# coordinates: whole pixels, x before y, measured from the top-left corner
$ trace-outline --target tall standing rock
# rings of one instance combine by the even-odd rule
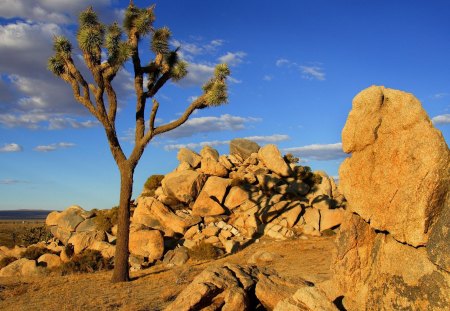
[[[429,231],[435,220],[435,216],[441,212],[450,183],[450,159],[449,150],[441,133],[435,129],[419,101],[411,94],[400,91],[377,86],[373,86],[358,94],[353,101],[353,106],[342,133],[343,150],[348,153],[352,153],[352,157],[346,159],[340,168],[340,187],[349,204],[349,208],[370,223],[373,228],[391,233],[396,240],[415,246],[425,245],[428,239]]]
[[[448,270],[448,222],[449,210],[448,193],[450,182],[449,162],[450,157],[448,148],[440,132],[434,128],[417,99],[409,93],[374,86],[363,91],[354,98],[353,107],[343,131],[343,150],[352,154],[340,167],[340,187],[347,200],[347,209],[336,240],[337,251],[331,268],[335,273],[328,289],[330,298],[340,298],[347,310],[447,310],[450,303],[450,274]]]

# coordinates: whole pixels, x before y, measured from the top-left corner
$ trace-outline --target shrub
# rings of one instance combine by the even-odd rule
[[[41,247],[31,246],[32,247],[28,247],[23,253],[22,251],[21,257],[32,260],[37,260],[38,258],[44,254],[49,253],[53,253],[53,252],[45,248]]]
[[[299,162],[299,158],[298,157],[294,157],[294,155],[290,153],[289,153],[284,156],[284,160],[288,163],[292,163],[295,164]]]
[[[94,221],[98,230],[102,231],[111,232],[111,228],[118,222],[118,207],[113,207],[112,209],[108,210],[102,210],[96,211],[96,216],[94,219]]]
[[[62,275],[74,273],[90,273],[101,270],[108,270],[113,268],[112,259],[107,259],[102,256],[100,251],[88,249],[79,254],[73,256],[71,261],[63,264],[62,269]]]
[[[159,186],[161,186],[161,182],[164,178],[164,175],[151,175],[147,180],[144,185],[144,189],[147,196],[151,196],[155,195],[155,190],[158,189]]]
[[[216,259],[223,253],[220,249],[209,243],[205,243],[203,241],[193,247],[188,251],[190,258],[196,259],[199,260],[205,260]]]
[[[37,226],[39,227],[26,228],[19,232],[13,232],[12,235],[13,242],[18,245],[28,246],[35,244],[39,242],[46,242],[52,238],[52,234],[51,233],[46,226]]]
[[[0,269],[1,269],[5,267],[11,263],[17,260],[17,258],[9,256],[5,257],[4,257],[0,259]]]

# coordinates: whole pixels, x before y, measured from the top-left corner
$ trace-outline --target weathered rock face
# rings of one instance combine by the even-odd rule
[[[45,263],[45,266],[49,269],[54,269],[59,267],[62,265],[62,261],[58,255],[47,253],[48,254],[44,254],[38,258],[37,262],[40,263]]]
[[[188,171],[173,172],[166,175],[162,182],[162,188],[166,196],[172,197],[176,199],[181,202],[186,203],[194,200],[200,191],[206,179],[205,176],[194,171],[186,170]]]
[[[88,232],[80,232],[71,236],[71,237],[68,241],[68,243],[72,244],[74,247],[74,253],[77,254],[81,253],[84,250],[90,248],[94,241],[103,241],[107,238],[104,232],[96,231],[90,231]]]
[[[384,231],[388,231],[399,241],[415,246],[426,244],[431,226],[442,209],[450,182],[450,157],[449,150],[440,132],[434,128],[418,100],[411,94],[381,87],[373,86],[363,91],[355,97],[352,108],[342,134],[343,150],[353,155],[346,159],[340,168],[340,187],[352,210],[371,223],[371,227]]]
[[[238,138],[237,139],[233,139],[230,143],[230,155],[238,155],[244,160],[248,158],[252,153],[258,153],[260,146],[256,143],[250,140]]]
[[[433,263],[428,260],[425,248],[415,248],[398,242],[389,235],[376,233],[362,218],[354,214],[347,213],[346,217],[337,236],[337,255],[333,269],[335,273],[334,281],[337,285],[338,291],[334,296],[344,296],[344,304],[347,310],[397,310],[401,309],[424,310],[446,310],[450,304],[450,275],[437,268]]]
[[[161,234],[158,230],[141,230],[134,232],[130,233],[129,248],[131,254],[146,257],[148,257],[150,261],[155,260],[162,258],[164,250],[164,243],[163,238]]]
[[[281,176],[287,177],[292,174],[291,170],[288,164],[284,160],[281,155],[280,151],[278,149],[275,145],[270,144],[261,148],[258,153],[258,159],[264,163],[266,167],[275,173]]]
[[[347,310],[448,310],[450,300],[449,245],[449,155],[449,150],[439,131],[435,130],[419,103],[411,94],[379,87],[371,87],[355,97],[352,111],[343,132],[344,151],[353,152],[352,157],[345,160],[340,169],[340,186],[348,202],[336,240],[337,251],[332,269],[335,273],[329,289],[331,298],[344,297],[343,304]]]

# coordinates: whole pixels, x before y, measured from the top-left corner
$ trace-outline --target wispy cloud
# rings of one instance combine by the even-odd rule
[[[35,151],[42,152],[49,152],[54,151],[58,149],[74,147],[75,145],[74,143],[60,142],[61,143],[56,143],[48,145],[40,145],[34,148]]]
[[[7,152],[18,152],[23,151],[23,147],[18,144],[14,143],[10,143],[8,144],[4,144],[4,145],[0,147],[0,152],[6,153]]]
[[[325,73],[323,72],[323,68],[322,68],[318,66],[299,66],[300,69],[302,73],[302,77],[306,79],[312,80],[314,79],[322,81],[326,80],[325,79]]]
[[[9,185],[23,183],[27,183],[29,182],[21,180],[13,179],[0,179],[0,185]]]
[[[300,72],[303,79],[324,81],[326,77],[326,75],[322,66],[321,65],[316,63],[312,65],[304,65],[291,61],[287,59],[282,58],[277,60],[275,64],[276,64],[277,67],[281,67],[294,68]]]
[[[205,133],[223,131],[235,131],[245,129],[247,124],[261,121],[261,119],[252,117],[245,117],[235,116],[228,114],[224,114],[218,117],[213,116],[193,118],[188,120],[184,124],[170,132],[163,134],[162,137],[175,138],[189,137],[201,133]]]
[[[273,80],[273,76],[269,75],[264,75],[263,78],[264,81],[272,81]]]
[[[182,148],[196,149],[207,145],[213,147],[215,146],[226,145],[230,143],[230,140],[215,140],[213,141],[205,141],[196,143],[176,144],[169,144],[164,146],[164,149],[168,151],[175,150]],[[274,143],[289,140],[289,135],[275,134],[274,135],[264,136],[254,136],[242,137],[245,139],[251,140],[258,143]]]
[[[242,63],[243,62],[243,58],[248,54],[242,51],[237,51],[239,52],[228,52],[224,55],[218,58],[218,61],[221,63],[225,63],[229,65],[230,66],[236,66]]]
[[[442,114],[444,115],[439,115],[432,118],[431,121],[435,124],[450,124],[450,114]]]
[[[299,147],[286,148],[282,150],[287,153],[292,153],[297,156],[301,157],[303,160],[307,160],[324,161],[341,159],[347,156],[342,150],[342,143],[336,143],[332,144],[315,144]]]
[[[449,93],[441,92],[442,93],[437,93],[432,95],[431,98],[436,99],[441,99],[446,97],[450,95]]]

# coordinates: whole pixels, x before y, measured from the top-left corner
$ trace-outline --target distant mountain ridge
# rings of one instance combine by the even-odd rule
[[[47,216],[53,210],[38,210],[24,209],[20,209],[18,210],[0,210],[0,220],[35,220],[33,219],[40,220],[45,220]]]

